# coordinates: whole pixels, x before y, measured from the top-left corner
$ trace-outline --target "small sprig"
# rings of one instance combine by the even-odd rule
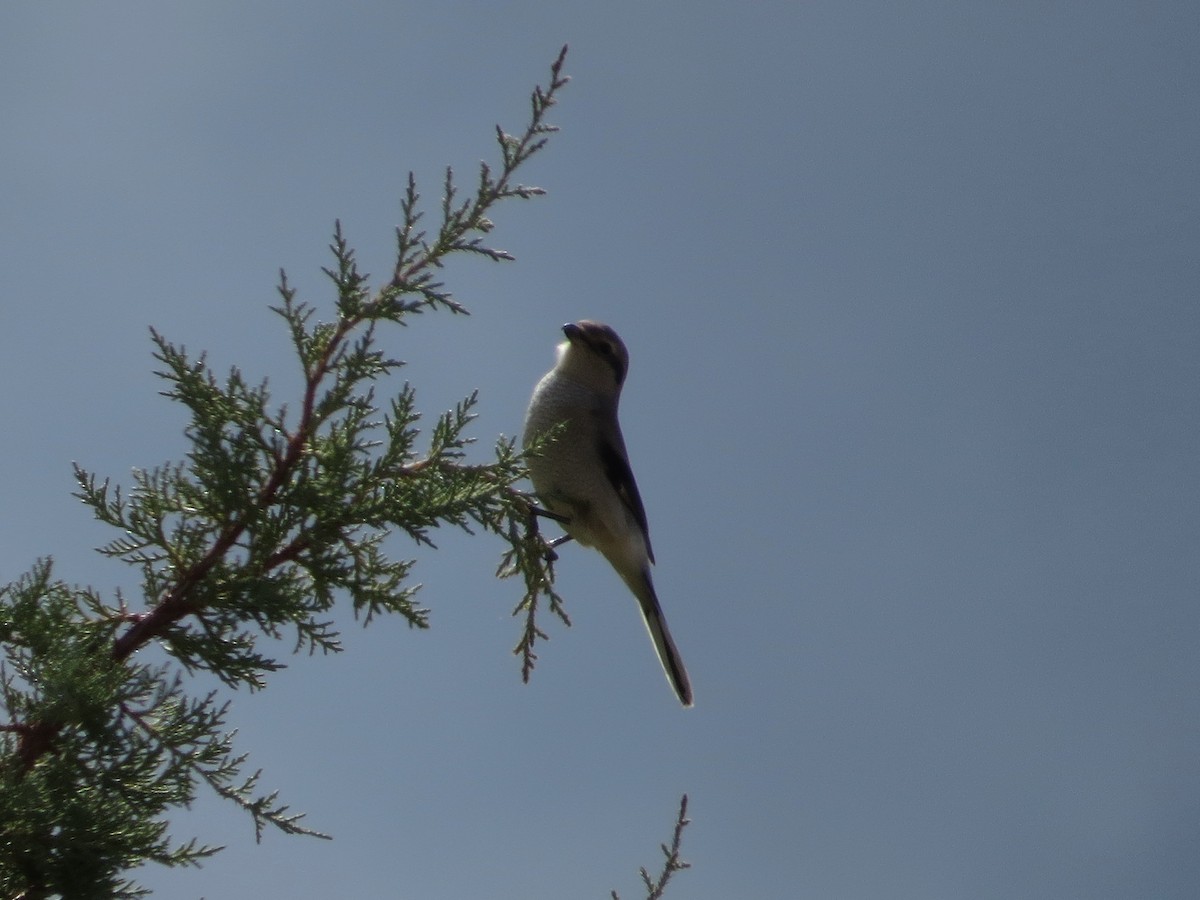
[[[509,498],[514,511],[520,511],[524,516],[512,515],[508,520],[506,538],[510,548],[505,552],[496,574],[503,578],[520,574],[524,580],[525,592],[522,599],[512,611],[514,617],[523,613],[525,618],[521,637],[512,652],[522,658],[522,680],[528,684],[538,657],[534,649],[538,640],[549,640],[549,635],[538,625],[537,614],[542,597],[548,604],[550,613],[557,616],[568,628],[571,624],[562,598],[554,588],[554,573],[553,566],[556,556],[539,532],[538,517],[529,496],[510,489]]]
[[[466,252],[484,256],[494,261],[512,261],[513,255],[485,243],[484,238],[495,227],[485,213],[498,202],[510,198],[529,199],[546,193],[542,188],[512,183],[516,170],[544,147],[550,135],[559,129],[545,121],[545,115],[556,102],[556,95],[570,80],[562,72],[568,47],[564,45],[551,68],[552,77],[548,88],[536,87],[531,98],[531,117],[521,136],[509,135],[497,124],[496,138],[501,154],[501,166],[497,174],[486,162],[481,162],[475,194],[459,202],[453,170],[448,166],[444,178],[441,204],[442,220],[436,236],[429,242],[426,231],[417,227],[424,214],[418,209],[419,198],[414,175],[409,173],[406,193],[401,203],[403,222],[397,229],[397,262],[391,279],[380,295],[380,302],[391,304],[397,294],[417,293],[432,307],[444,307],[452,312],[466,314],[468,310],[454,299],[441,282],[434,280],[433,270],[440,268],[444,257],[451,252]]]
[[[683,832],[690,821],[687,817],[688,798],[685,793],[681,799],[679,811],[676,819],[671,845],[662,844],[660,848],[665,858],[664,865],[657,878],[652,878],[644,866],[638,870],[646,891],[646,900],[660,900],[672,875],[677,872],[690,868],[691,864],[682,860],[680,856],[681,843]],[[615,890],[611,892],[612,900],[621,900]]]

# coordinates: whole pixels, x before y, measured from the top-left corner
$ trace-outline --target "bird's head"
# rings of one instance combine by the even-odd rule
[[[596,390],[619,393],[625,379],[629,362],[628,352],[622,340],[612,328],[602,323],[590,320],[581,320],[563,325],[562,330],[567,340],[559,345],[556,368],[563,374]]]

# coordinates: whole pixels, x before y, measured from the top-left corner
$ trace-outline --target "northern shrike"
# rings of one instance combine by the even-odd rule
[[[670,634],[651,580],[650,566],[654,561],[643,504],[631,469],[618,420],[618,404],[629,361],[627,349],[615,331],[602,323],[586,320],[562,326],[566,340],[558,345],[556,365],[537,383],[527,412],[523,440],[525,448],[559,424],[565,426],[528,461],[530,476],[541,503],[562,522],[567,538],[600,551],[635,595],[667,678],[685,706],[692,706],[692,692],[687,673]]]

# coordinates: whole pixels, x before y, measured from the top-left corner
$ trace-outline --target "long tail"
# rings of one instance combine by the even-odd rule
[[[690,708],[693,704],[692,688],[684,664],[672,638],[656,594],[648,568],[640,572],[640,577],[625,579],[638,601],[647,629],[653,642],[665,674],[684,706]]]

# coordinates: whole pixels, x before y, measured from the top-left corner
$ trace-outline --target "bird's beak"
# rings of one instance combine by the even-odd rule
[[[574,343],[582,334],[582,329],[577,325],[573,323],[567,323],[562,326],[562,330],[569,342]]]

